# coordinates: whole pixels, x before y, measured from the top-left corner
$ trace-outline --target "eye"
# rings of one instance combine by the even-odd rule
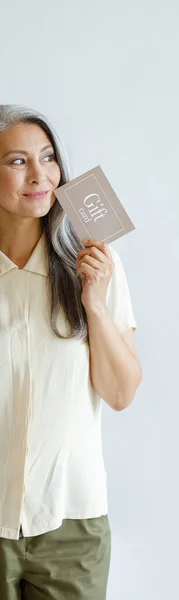
[[[45,157],[44,159],[45,161],[45,158],[50,158],[51,160],[55,160],[55,154],[53,154],[55,153],[51,154]],[[50,162],[49,160],[48,162]]]
[[[13,164],[18,162],[16,161],[21,161],[25,159],[15,159],[13,162],[12,160],[10,164]]]
[[[43,161],[44,160],[47,158],[51,159],[50,160],[46,162],[52,162],[50,161],[56,160],[55,154],[53,153],[54,154],[50,154],[45,157],[44,157]],[[25,159],[19,159],[21,158],[17,159],[16,159],[10,162],[12,163],[9,164],[17,164],[19,165],[18,161],[25,161]]]

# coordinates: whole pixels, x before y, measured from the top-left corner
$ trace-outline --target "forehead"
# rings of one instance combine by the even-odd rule
[[[6,131],[0,134],[0,148],[1,154],[14,149],[12,148],[20,148],[29,151],[33,149],[39,149],[43,146],[51,142],[51,141],[47,133],[40,125],[33,123],[28,124],[26,123],[17,123],[12,126]]]

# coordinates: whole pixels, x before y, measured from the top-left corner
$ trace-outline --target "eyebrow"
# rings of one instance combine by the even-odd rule
[[[1,158],[4,158],[9,155],[12,154],[17,154],[22,153],[20,154],[28,155],[28,152],[25,151],[21,149],[15,149],[13,150],[8,152]],[[41,152],[42,152],[47,149],[50,148],[52,148],[52,144],[49,144],[47,145],[42,148],[41,147]]]

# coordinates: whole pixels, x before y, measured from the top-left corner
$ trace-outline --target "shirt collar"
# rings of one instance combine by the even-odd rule
[[[48,274],[48,258],[46,249],[46,245],[45,232],[43,232],[30,257],[25,266],[23,267],[22,271],[28,271],[42,275],[47,276]],[[12,261],[0,250],[0,276],[9,271],[12,270],[18,269],[18,266]]]

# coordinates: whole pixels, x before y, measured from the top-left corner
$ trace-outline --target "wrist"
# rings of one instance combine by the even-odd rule
[[[95,304],[92,306],[87,308],[86,311],[87,317],[90,316],[104,316],[108,314],[109,314],[108,311],[106,304],[102,302],[98,302],[100,303]]]

